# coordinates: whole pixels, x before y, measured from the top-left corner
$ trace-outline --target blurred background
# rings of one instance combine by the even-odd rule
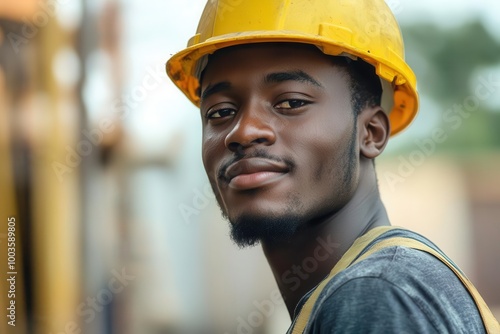
[[[0,333],[52,334],[87,333],[173,334],[182,333],[284,333],[290,322],[283,303],[275,298],[277,287],[259,247],[241,251],[229,241],[227,223],[222,219],[203,171],[200,152],[201,128],[197,109],[167,80],[163,65],[172,54],[182,49],[195,30],[206,0],[161,1],[115,0],[0,0],[0,255]],[[462,267],[500,319],[500,69],[500,3],[496,0],[387,1],[404,29],[407,59],[417,75],[421,97],[420,113],[410,129],[392,139],[385,155],[376,162],[381,191],[393,224],[409,227],[430,237]],[[7,268],[8,218],[15,218],[16,238],[16,327],[8,325],[5,311],[12,298],[8,297]]]

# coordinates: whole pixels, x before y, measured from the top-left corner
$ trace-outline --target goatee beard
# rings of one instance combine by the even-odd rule
[[[288,242],[294,236],[302,222],[301,217],[292,215],[280,216],[267,216],[245,215],[246,216],[239,217],[237,221],[231,221],[230,226],[231,230],[230,234],[231,238],[240,248],[251,247],[258,245],[260,241],[267,243],[275,244]]]

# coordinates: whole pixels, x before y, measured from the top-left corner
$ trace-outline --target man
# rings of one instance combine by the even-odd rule
[[[383,150],[390,136],[403,130],[416,115],[418,102],[414,75],[404,61],[402,37],[396,22],[383,0],[326,0],[316,1],[240,0],[236,1],[208,1],[197,31],[186,49],[173,56],[167,64],[167,72],[173,81],[200,110],[203,127],[202,160],[223,215],[230,221],[232,239],[241,247],[261,243],[293,321],[289,333],[485,333],[483,322],[474,300],[455,273],[432,254],[399,245],[385,248],[366,257],[326,279],[330,272],[352,254],[377,231],[384,231],[390,223],[378,192],[374,160]],[[392,230],[378,238],[407,237],[419,240],[431,248],[436,247],[420,236],[408,231]],[[310,258],[314,270],[303,271],[296,265]]]

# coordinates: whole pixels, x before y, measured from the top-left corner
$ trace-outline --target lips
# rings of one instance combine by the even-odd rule
[[[239,190],[246,190],[253,189],[267,185],[282,178],[285,174],[289,172],[289,168],[286,164],[266,159],[258,158],[246,158],[248,159],[243,159],[230,165],[227,169],[225,175],[225,179],[228,181],[229,187]]]

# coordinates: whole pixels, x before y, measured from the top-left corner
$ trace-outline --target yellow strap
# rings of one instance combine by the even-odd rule
[[[389,239],[383,240],[379,242],[368,250],[368,251],[358,258],[355,262],[361,261],[370,255],[385,248],[395,246],[401,246],[424,251],[432,255],[448,266],[462,282],[474,300],[479,311],[486,329],[487,333],[492,333],[496,334],[500,333],[500,325],[494,317],[492,313],[477,290],[467,277],[466,277],[441,254],[432,248],[414,239],[401,237],[395,237]]]
[[[434,256],[448,266],[462,282],[467,289],[474,300],[477,306],[488,334],[496,334],[500,333],[500,325],[497,321],[476,289],[468,279],[454,266],[444,257],[438,252],[426,245],[416,240],[409,238],[395,237],[380,241],[372,247],[360,257],[355,259],[371,242],[382,234],[395,228],[391,226],[386,226],[373,229],[360,238],[356,240],[352,247],[348,250],[326,278],[319,284],[313,293],[303,306],[298,316],[293,329],[292,334],[302,334],[306,326],[315,303],[323,289],[333,276],[348,267],[348,266],[364,259],[375,252],[391,246],[402,246],[424,251]]]
[[[347,268],[372,241],[384,233],[394,228],[393,226],[383,226],[372,229],[356,240],[334,267],[326,278],[316,287],[314,291],[305,303],[296,319],[292,334],[302,334],[306,326],[315,303],[322,291],[331,278],[341,271]]]

